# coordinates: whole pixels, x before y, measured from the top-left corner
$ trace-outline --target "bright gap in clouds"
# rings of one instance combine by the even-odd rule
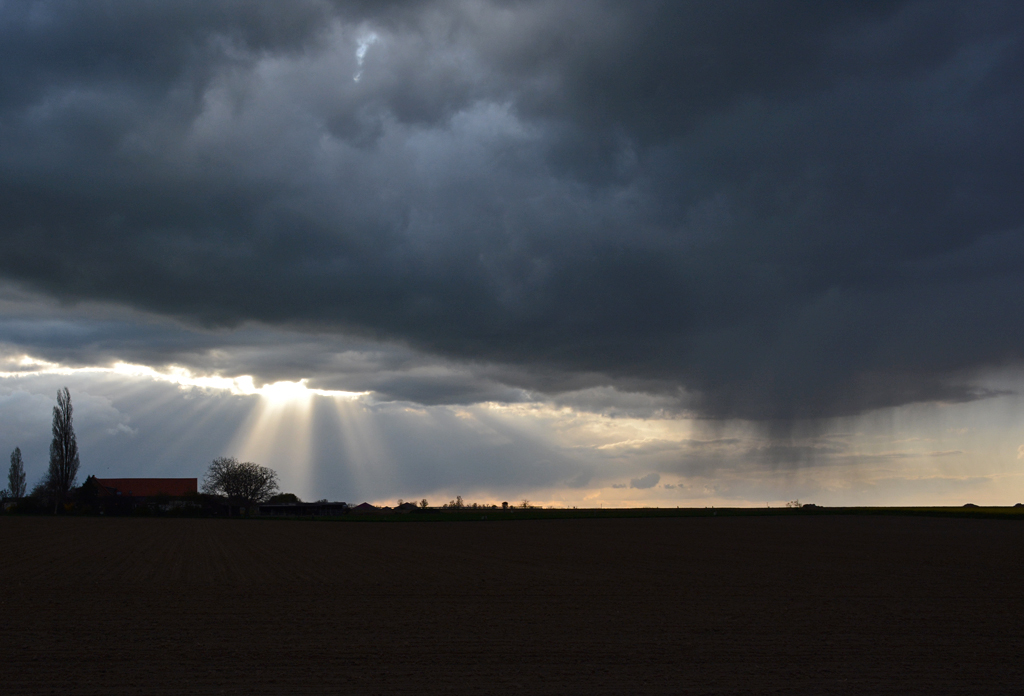
[[[353,75],[353,81],[358,82],[361,80],[363,70],[362,70],[365,57],[370,47],[379,40],[379,36],[374,32],[370,32],[358,39],[358,44],[355,54],[359,70]]]

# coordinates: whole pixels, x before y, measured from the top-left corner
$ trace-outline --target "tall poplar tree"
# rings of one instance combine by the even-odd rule
[[[55,514],[75,482],[80,462],[77,442],[73,426],[73,410],[69,391],[66,387],[57,393],[57,406],[53,408],[52,440],[50,448],[50,457],[48,475],[48,483],[54,498],[54,510]]]
[[[20,448],[16,447],[11,456],[11,461],[8,478],[9,482],[9,492],[13,498],[18,499],[25,497],[26,487],[26,478]]]

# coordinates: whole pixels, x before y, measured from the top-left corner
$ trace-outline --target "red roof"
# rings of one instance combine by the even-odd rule
[[[101,479],[96,478],[96,483],[121,495],[133,497],[148,497],[160,495],[180,496],[198,493],[198,478],[135,478]]]

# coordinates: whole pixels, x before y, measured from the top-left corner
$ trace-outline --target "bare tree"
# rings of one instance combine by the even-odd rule
[[[226,496],[229,501],[249,506],[255,503],[264,502],[278,491],[277,473],[273,470],[250,462],[239,462],[233,457],[222,457],[213,460],[204,479],[203,488],[204,493]]]
[[[8,489],[12,498],[19,499],[24,497],[26,492],[26,478],[20,448],[16,447],[11,456],[11,462],[8,477],[9,484]]]
[[[73,426],[73,410],[69,391],[66,387],[57,393],[57,406],[54,407],[52,429],[53,438],[50,447],[50,458],[47,479],[54,498],[54,513],[56,514],[59,506],[66,498],[68,491],[74,486],[80,463],[77,441]]]
[[[425,498],[421,500],[419,505],[421,509],[426,509],[428,506],[428,502]]]

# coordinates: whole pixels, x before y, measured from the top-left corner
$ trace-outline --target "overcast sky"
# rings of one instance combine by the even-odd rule
[[[285,488],[314,499],[528,499],[549,504],[759,504],[801,497],[828,504],[1015,502],[1024,499],[1024,401],[1024,4],[1009,1],[705,2],[206,0],[1,0],[0,13],[0,448],[22,447],[31,481],[45,470],[50,413],[58,386],[71,388],[85,476],[200,476],[213,456],[234,455],[278,468]]]

